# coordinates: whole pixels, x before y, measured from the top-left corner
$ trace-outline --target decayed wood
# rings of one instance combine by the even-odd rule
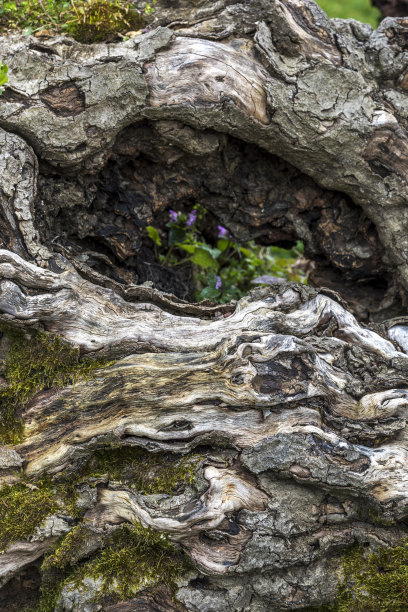
[[[16,35],[0,39],[0,58],[9,65],[10,82],[0,100],[0,324],[29,333],[36,329],[56,334],[89,358],[102,357],[116,361],[72,386],[40,392],[23,408],[24,436],[18,446],[0,448],[0,481],[13,483],[21,466],[26,477],[59,480],[76,473],[101,449],[132,447],[182,456],[197,453],[196,484],[168,494],[145,495],[122,480],[84,477],[75,484],[87,527],[92,532],[87,549],[78,553],[78,564],[101,548],[104,535],[121,523],[135,520],[169,536],[193,561],[197,571],[187,575],[175,594],[180,606],[192,611],[297,609],[332,601],[344,551],[358,541],[373,550],[407,536],[407,491],[408,323],[402,306],[408,287],[406,188],[407,184],[406,19],[386,19],[377,31],[353,21],[330,21],[312,1],[187,2],[179,16],[165,0],[151,31],[119,44],[83,46],[65,37],[40,40]],[[173,202],[185,207],[198,197],[217,219],[240,239],[287,245],[300,237],[316,263],[315,282],[324,277],[353,301],[353,312],[382,320],[375,328],[362,325],[333,291],[290,284],[258,289],[234,305],[195,304],[140,284],[143,230],[146,224],[164,225]],[[2,585],[41,558],[74,524],[71,516],[57,512],[26,541],[11,543],[0,559]],[[93,586],[89,580],[81,589],[65,586],[57,610],[92,609]],[[165,589],[135,599],[140,609],[172,609]],[[400,317],[382,322],[385,313]]]

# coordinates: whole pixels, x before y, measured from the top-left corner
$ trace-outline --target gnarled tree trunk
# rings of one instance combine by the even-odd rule
[[[408,325],[405,317],[408,287],[407,129],[407,20],[387,18],[377,30],[353,21],[329,20],[312,0],[251,0],[243,4],[224,0],[180,3],[182,8],[163,1],[151,30],[122,43],[84,46],[66,37],[38,39],[16,35],[0,38],[0,59],[9,66],[10,81],[0,100],[0,321],[4,334],[0,356],[7,365],[13,329],[32,338],[35,330],[55,333],[85,357],[112,361],[74,385],[39,392],[20,411],[25,430],[18,444],[1,446],[0,463],[3,483],[15,484],[20,466],[31,484],[47,475],[54,485],[74,477],[78,513],[62,506],[25,541],[10,542],[0,560],[4,606],[12,606],[14,582],[37,565],[60,537],[79,525],[86,527],[88,546],[79,546],[75,564],[99,554],[105,538],[123,522],[136,521],[169,537],[194,563],[178,583],[175,603],[164,587],[140,593],[132,604],[104,598],[104,609],[266,610],[295,609],[333,601],[344,552],[358,541],[373,549],[407,536],[408,492],[406,425],[408,402]],[[258,289],[235,305],[190,304],[176,278],[153,268],[142,230],[147,224],[164,225],[169,207],[188,205],[198,200],[239,239],[286,246],[303,239],[308,257],[316,261],[312,282],[323,289],[288,284]],[[146,456],[191,457],[195,480],[165,494],[140,491],[129,478],[96,477],[84,469],[98,451],[141,448]],[[97,581],[88,579],[81,587],[64,584],[55,610],[96,610]],[[140,284],[153,279],[155,288]]]

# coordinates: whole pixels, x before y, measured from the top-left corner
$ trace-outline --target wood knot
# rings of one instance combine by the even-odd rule
[[[294,464],[289,468],[289,472],[295,476],[299,478],[309,478],[311,477],[311,473],[309,469],[296,464]]]

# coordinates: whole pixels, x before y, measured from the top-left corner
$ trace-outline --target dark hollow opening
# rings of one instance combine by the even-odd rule
[[[209,131],[201,132],[174,121],[143,122],[125,129],[118,137],[99,175],[66,176],[52,173],[48,167],[41,170],[35,218],[43,242],[73,259],[78,258],[84,263],[122,283],[143,283],[150,280],[156,288],[192,300],[191,271],[188,266],[176,268],[163,267],[157,261],[145,228],[150,224],[163,229],[168,220],[169,208],[187,212],[198,202],[208,210],[204,231],[208,240],[215,240],[218,222],[226,227],[238,242],[253,240],[258,244],[290,248],[300,239],[304,244],[306,257],[314,261],[314,269],[310,275],[310,285],[328,287],[340,293],[361,320],[381,318],[388,307],[387,316],[399,314],[400,306],[398,300],[383,308],[381,304],[392,285],[392,275],[383,262],[383,249],[374,226],[355,203],[344,194],[323,189],[310,178],[283,160],[230,136]]]

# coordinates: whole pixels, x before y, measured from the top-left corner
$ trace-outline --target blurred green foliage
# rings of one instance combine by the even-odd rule
[[[155,2],[147,3],[144,11],[138,11],[130,0],[4,0],[0,5],[0,32],[10,30],[21,30],[27,34],[32,34],[45,29],[54,33],[68,33],[81,42],[87,43],[98,42],[111,39],[117,34],[138,30],[145,25],[145,16],[154,12]]]
[[[372,6],[370,0],[317,0],[317,2],[330,18],[341,18],[346,19],[351,18],[363,22],[368,23],[376,28],[378,24],[380,16],[380,11]]]
[[[34,33],[41,30],[48,30],[56,33],[67,32],[79,41],[87,43],[108,40],[118,34],[124,35],[128,31],[141,29],[145,24],[145,18],[155,12],[157,0],[152,0],[146,3],[143,11],[138,11],[131,0],[3,0],[0,4],[0,32],[10,30],[21,30],[28,34]],[[320,5],[329,17],[352,18],[369,23],[376,28],[380,14],[378,10],[372,7],[369,0],[317,0]]]
[[[143,27],[145,23],[143,14],[135,9],[131,2],[119,0],[89,0],[86,2],[71,2],[75,15],[71,15],[69,21],[65,24],[67,32],[80,42],[84,43],[101,42],[114,37],[116,33],[139,30]]]
[[[56,24],[63,23],[66,15],[70,8],[70,3],[63,0],[4,0],[0,7],[0,32],[9,29],[23,30],[28,34],[44,28],[51,28]]]
[[[1,86],[8,82],[8,74],[7,76],[8,71],[8,67],[0,62],[0,95],[2,92],[2,88]]]
[[[218,225],[218,239],[210,244],[205,238],[202,231],[205,225],[204,218],[208,212],[201,206],[197,204],[188,215],[180,212],[170,211],[170,219],[167,225],[167,236],[161,236],[158,230],[150,225],[146,228],[149,238],[153,241],[156,255],[159,262],[166,266],[177,266],[189,263],[192,267],[196,300],[210,299],[222,303],[241,298],[253,285],[253,281],[261,277],[269,277],[264,282],[279,282],[286,280],[303,283],[307,282],[306,275],[299,265],[303,254],[303,245],[300,241],[293,249],[288,250],[277,247],[264,247],[251,242],[242,245],[236,242],[226,228]],[[256,284],[262,284],[261,280]]]

